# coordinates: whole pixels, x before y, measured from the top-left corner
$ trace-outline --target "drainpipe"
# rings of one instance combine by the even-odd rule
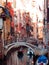
[[[45,44],[46,46],[48,43],[48,36],[47,25],[47,8],[48,0],[44,0],[44,36],[43,41]]]

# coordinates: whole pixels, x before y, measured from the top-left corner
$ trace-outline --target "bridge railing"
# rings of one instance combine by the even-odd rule
[[[4,45],[8,45],[16,42],[27,42],[27,41],[30,41],[30,44],[31,42],[35,42],[36,41],[36,39],[34,39],[33,36],[32,39],[30,39],[30,37],[28,38],[27,37],[23,37],[23,39],[21,37],[17,37],[17,38],[15,36],[12,36],[10,39],[5,40],[5,44]],[[30,40],[31,40],[31,41]]]

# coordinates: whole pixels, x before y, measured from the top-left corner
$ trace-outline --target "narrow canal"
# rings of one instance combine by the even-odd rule
[[[19,49],[14,49],[9,52],[8,53],[6,57],[4,59],[1,65],[34,65],[32,63],[33,59],[32,57],[30,61],[27,55],[28,48],[22,48],[23,56],[23,58],[22,59],[18,58],[18,51],[21,51],[20,47]]]

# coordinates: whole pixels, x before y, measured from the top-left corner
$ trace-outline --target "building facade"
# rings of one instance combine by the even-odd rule
[[[20,17],[21,16],[17,15],[17,12],[19,9],[21,14],[24,12],[29,12],[30,13],[31,21],[33,25],[33,30],[34,28],[33,33],[34,37],[37,39],[38,38],[42,38],[43,40],[44,34],[43,36],[43,31],[44,23],[43,25],[44,20],[43,22],[44,18],[44,15],[45,17],[44,12],[44,5],[46,2],[45,1],[47,0],[40,0],[42,1],[36,0],[32,0],[28,2],[28,0],[27,1],[25,0],[10,0],[12,1],[8,0],[2,0],[0,3],[7,2],[5,1],[10,2],[12,3],[12,7],[13,7],[15,11],[17,16]],[[21,15],[22,19],[21,17],[21,22],[22,22],[23,16]],[[29,7],[28,8],[28,6],[29,6]],[[18,22],[18,19],[17,20]],[[20,19],[20,18],[19,18],[19,19]]]

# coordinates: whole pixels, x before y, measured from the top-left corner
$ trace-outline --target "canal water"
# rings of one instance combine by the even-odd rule
[[[35,63],[36,61],[38,57],[39,56],[35,56],[35,54],[31,59],[27,56],[28,48],[24,48],[22,49],[23,51],[23,58],[21,59],[18,58],[18,51],[20,51],[20,49],[15,50],[17,49],[15,49],[10,51],[7,55],[8,56],[5,56],[3,60],[0,60],[0,65],[35,65],[34,61]],[[48,65],[49,65],[49,64],[48,63]]]
[[[28,49],[26,48],[24,49],[23,50],[23,58],[21,59],[18,58],[18,52],[19,50],[14,51],[8,54],[4,59],[2,63],[3,64],[0,63],[2,65],[34,65],[32,63],[33,59],[32,57],[30,61],[27,55],[27,53]]]

